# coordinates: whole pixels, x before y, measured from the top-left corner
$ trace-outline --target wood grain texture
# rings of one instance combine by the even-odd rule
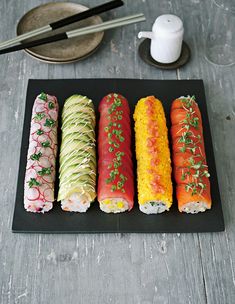
[[[0,271],[0,304],[76,303],[167,304],[207,304],[233,304],[235,300],[235,189],[235,155],[233,150],[235,145],[235,97],[234,87],[235,67],[224,68],[214,66],[205,61],[203,45],[208,19],[213,17],[213,11],[205,1],[199,0],[158,1],[154,0],[125,0],[126,6],[104,15],[104,19],[140,12],[144,13],[148,19],[146,23],[107,32],[102,45],[98,52],[85,61],[67,65],[49,65],[38,62],[22,52],[1,56],[0,61],[1,70],[0,79],[0,194]],[[92,77],[132,78],[149,79],[186,79],[201,78],[205,81],[209,115],[211,125],[218,173],[226,223],[226,232],[213,234],[154,234],[62,235],[28,235],[11,233],[11,227],[17,178],[27,82],[29,78],[89,78]],[[186,29],[185,38],[192,50],[192,59],[188,65],[176,71],[161,71],[145,64],[138,56],[137,49],[139,42],[136,37],[139,30],[149,29],[156,16],[167,12],[178,14],[184,21]],[[15,36],[15,24],[26,11],[46,1],[31,0],[2,0],[0,4],[0,39],[4,40]],[[97,0],[72,0],[90,7],[101,2]]]

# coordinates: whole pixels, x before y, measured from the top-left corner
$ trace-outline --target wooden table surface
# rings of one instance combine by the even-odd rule
[[[148,22],[107,32],[102,45],[98,52],[83,62],[65,65],[50,65],[36,61],[23,52],[0,56],[0,171],[0,303],[23,303],[28,304],[71,303],[108,303],[133,304],[167,303],[180,304],[190,303],[231,304],[235,303],[235,157],[234,149],[235,145],[235,67],[216,67],[205,60],[203,44],[209,18],[213,18],[214,9],[210,9],[209,1],[199,0],[158,1],[154,0],[126,0],[126,6],[104,16],[105,19],[140,12],[144,12]],[[17,179],[27,83],[29,78],[84,78],[92,77],[152,79],[203,79],[205,84],[218,175],[225,219],[226,231],[222,233],[188,234],[119,234],[71,235],[12,234],[11,228]],[[140,29],[149,29],[156,16],[165,13],[172,13],[181,17],[185,25],[185,39],[192,49],[192,57],[190,63],[184,67],[173,71],[161,71],[147,65],[140,60],[137,51],[139,43],[136,35]],[[0,41],[15,36],[15,27],[17,22],[26,11],[46,1],[42,0],[0,0]],[[100,0],[72,0],[91,7],[101,2]]]

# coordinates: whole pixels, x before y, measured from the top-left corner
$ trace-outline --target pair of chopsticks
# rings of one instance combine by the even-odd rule
[[[50,24],[40,28],[21,35],[13,39],[0,43],[0,54],[8,53],[49,43],[67,39],[98,32],[106,30],[111,29],[130,24],[140,22],[146,20],[143,14],[138,14],[124,17],[101,23],[101,24],[90,26],[62,33],[49,37],[22,43],[25,39],[32,38],[40,34],[49,32],[67,25],[87,18],[107,11],[121,6],[124,4],[122,0],[114,0],[109,2],[82,12]]]
[[[40,34],[46,33],[65,26],[82,20],[90,17],[113,9],[124,5],[123,1],[121,0],[115,0],[111,1],[95,7],[74,15],[64,18],[50,24],[23,34],[17,37],[4,42],[0,43],[0,49],[18,44],[22,41],[29,38],[32,38]]]

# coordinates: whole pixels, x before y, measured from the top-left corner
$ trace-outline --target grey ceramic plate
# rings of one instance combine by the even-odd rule
[[[83,59],[94,52],[100,44],[104,35],[103,31],[98,33],[92,34],[70,39],[56,42],[28,49],[25,50],[35,58],[50,63],[68,63]],[[48,3],[34,8],[26,13],[20,20],[17,26],[17,35],[19,35],[29,31],[74,14],[84,11],[89,8],[79,4],[60,2]],[[49,33],[37,36],[37,38],[41,38],[70,30],[101,23],[102,19],[98,16],[94,16],[75,23]]]

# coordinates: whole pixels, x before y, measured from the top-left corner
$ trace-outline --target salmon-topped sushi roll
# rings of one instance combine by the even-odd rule
[[[205,151],[203,133],[201,113],[194,96],[189,97],[181,97],[173,101],[171,108],[171,121],[172,123],[171,132],[173,148],[173,153],[174,175],[177,186],[176,187],[176,193],[178,204],[179,212],[194,213],[203,212],[211,208],[211,201],[209,175]]]
[[[211,202],[210,187],[210,183],[207,179],[201,186],[199,183],[183,184],[178,184],[176,187],[176,193],[178,200],[178,205],[179,211],[193,214],[206,211],[206,210],[211,208],[212,200]]]

